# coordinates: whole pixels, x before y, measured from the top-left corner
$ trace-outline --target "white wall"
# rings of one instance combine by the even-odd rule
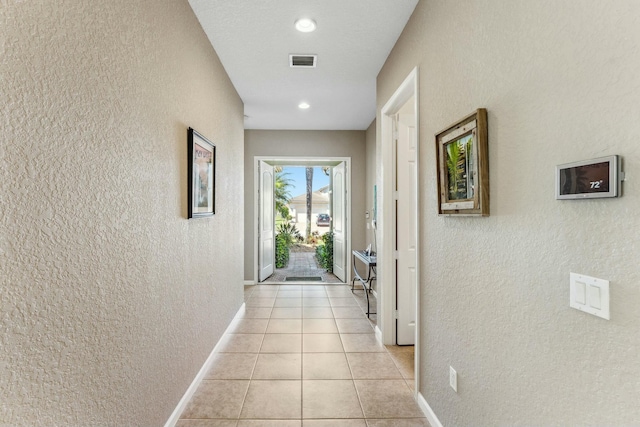
[[[242,261],[243,210],[236,197],[243,192],[243,106],[187,1],[8,1],[0,5],[0,65],[2,84],[0,198],[0,425],[159,426],[164,424],[242,302]],[[214,218],[187,221],[187,129],[190,125],[217,144],[217,213]]]
[[[639,169],[640,93],[640,3],[634,0],[548,1],[533,2],[474,0],[462,2],[422,0],[378,77],[378,112],[413,68],[420,66],[420,193],[422,314],[421,392],[445,426],[549,425],[637,425],[640,418],[640,332],[640,270],[637,263],[640,258],[640,193],[634,179]],[[488,108],[491,194],[491,216],[487,218],[438,217],[434,134],[480,107]],[[611,154],[621,154],[628,177],[622,198],[605,200],[560,201],[554,200],[554,165]],[[606,321],[569,308],[569,272],[577,272],[611,280],[611,321]],[[448,387],[449,365],[458,371],[458,394]]]
[[[351,157],[351,209],[352,233],[352,248],[364,248],[365,236],[364,212],[365,196],[363,191],[365,184],[365,131],[312,131],[278,130],[245,130],[245,191],[244,195],[245,223],[245,261],[244,276],[246,281],[254,280],[254,231],[255,226],[254,207],[254,157],[259,156],[273,156],[274,158],[290,156],[305,157]]]

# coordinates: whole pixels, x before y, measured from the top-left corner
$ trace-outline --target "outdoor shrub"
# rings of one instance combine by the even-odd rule
[[[287,266],[289,259],[289,255],[290,237],[285,233],[280,233],[275,236],[276,244],[276,268],[284,268]]]
[[[322,261],[322,260],[324,256],[324,246],[322,245],[318,245],[320,246],[316,246],[315,251],[316,260],[318,265],[319,266],[323,268],[324,268]]]
[[[318,231],[313,231],[307,238],[307,243],[314,245],[316,245],[318,242],[320,238]]]
[[[283,234],[286,238],[289,246],[294,242],[299,242],[303,240],[302,236],[294,223],[282,223],[277,226],[277,230],[279,234]]]
[[[334,237],[333,232],[327,232],[322,237],[323,244],[321,244],[316,247],[316,257],[319,265],[326,270],[331,273],[333,270],[333,239]]]

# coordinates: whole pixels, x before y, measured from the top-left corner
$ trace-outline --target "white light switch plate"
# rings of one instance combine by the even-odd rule
[[[570,307],[580,310],[585,312],[608,320],[610,319],[609,299],[609,281],[575,273],[570,273]]]

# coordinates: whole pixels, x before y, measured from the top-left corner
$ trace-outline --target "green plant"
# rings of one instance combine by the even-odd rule
[[[275,238],[276,242],[276,268],[284,268],[288,265],[290,249],[289,251],[290,239],[287,235],[283,233],[278,233]]]
[[[284,223],[278,224],[276,238],[276,268],[283,268],[287,266],[290,254],[290,246],[297,241],[302,241],[302,237],[299,232],[299,231],[294,223]]]
[[[446,145],[447,156],[446,157],[448,175],[449,193],[449,199],[456,199],[458,194],[458,179],[457,166],[460,156],[460,147],[457,140]]]
[[[277,232],[286,236],[289,247],[293,242],[299,242],[303,240],[302,236],[294,223],[283,222],[277,225]]]
[[[327,232],[322,237],[322,244],[316,247],[316,257],[319,265],[326,270],[331,273],[333,270],[333,244],[334,236],[333,232]]]

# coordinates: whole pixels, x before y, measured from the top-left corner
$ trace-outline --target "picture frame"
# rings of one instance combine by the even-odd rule
[[[214,144],[201,134],[189,126],[188,131],[188,218],[200,218],[213,216],[215,213],[215,181],[216,159],[216,148]]]
[[[436,135],[437,178],[438,184],[438,214],[445,216],[490,216],[489,183],[488,126],[486,109],[480,108],[473,113],[456,122]]]

